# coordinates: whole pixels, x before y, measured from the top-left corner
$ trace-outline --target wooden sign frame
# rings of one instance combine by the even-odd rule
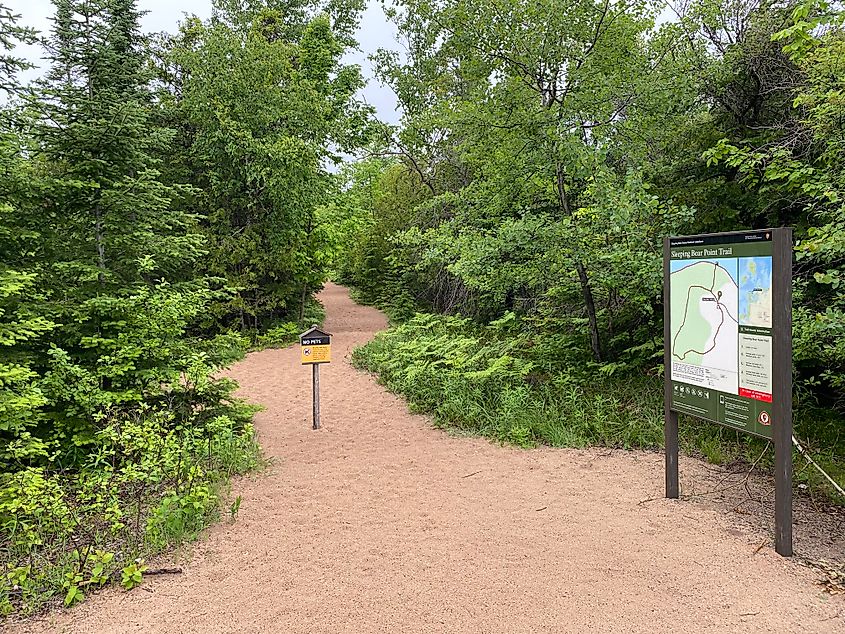
[[[664,424],[665,446],[665,494],[667,498],[679,498],[678,458],[679,454],[679,413],[696,416],[695,410],[684,406],[674,394],[684,382],[674,379],[672,304],[672,261],[690,255],[704,262],[709,254],[732,258],[731,245],[746,245],[767,241],[771,243],[771,320],[770,335],[771,355],[770,376],[763,376],[764,380],[771,380],[770,418],[768,408],[759,414],[760,423],[771,425],[770,434],[758,424],[746,429],[728,419],[710,415],[698,416],[734,429],[770,438],[775,448],[775,550],[782,556],[793,555],[792,532],[792,233],[791,228],[759,230],[665,238],[663,255],[664,299]],[[720,302],[720,293],[711,297],[701,297],[701,301]],[[707,393],[709,388],[699,383],[694,392]],[[743,363],[742,349],[738,349],[738,374]],[[755,356],[757,375],[766,375],[759,371],[761,354]],[[760,399],[770,395],[758,393],[751,398]],[[738,330],[742,328],[738,312],[736,320]],[[708,290],[714,294],[715,274],[714,268],[714,285]],[[741,405],[742,395],[735,399]],[[719,396],[723,392],[710,390]]]

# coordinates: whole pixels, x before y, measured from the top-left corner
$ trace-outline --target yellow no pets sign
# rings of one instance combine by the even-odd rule
[[[331,362],[330,345],[317,345],[313,346],[303,346],[301,349],[301,364],[327,363]]]
[[[313,327],[300,335],[301,353],[301,364],[318,364],[331,362],[331,335],[320,330],[315,327]]]

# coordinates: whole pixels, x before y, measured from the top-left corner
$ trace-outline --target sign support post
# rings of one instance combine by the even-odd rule
[[[665,497],[679,498],[678,460],[679,454],[678,429],[679,414],[696,417],[770,440],[775,448],[775,551],[782,556],[792,556],[792,229],[781,228],[665,238],[664,243],[664,387]]]
[[[666,498],[677,499],[679,495],[679,446],[678,413],[672,410],[671,406],[672,398],[672,388],[671,381],[667,378],[664,382],[664,425],[665,457],[665,482]],[[670,261],[669,238],[665,237],[664,242],[663,274],[664,280],[664,288],[669,288],[670,270]],[[670,341],[671,335],[671,309],[669,301],[664,301],[664,342]],[[669,376],[671,365],[671,346],[664,344],[664,372]]]
[[[312,429],[316,430],[320,428],[320,387],[319,364],[312,364],[312,379],[313,401],[313,420]]]
[[[792,321],[792,229],[786,228],[773,231],[773,312],[774,336],[777,342],[773,347],[773,385],[775,392],[784,396],[773,403],[773,439],[775,451],[775,547],[777,554],[788,557],[793,555],[792,531]]]

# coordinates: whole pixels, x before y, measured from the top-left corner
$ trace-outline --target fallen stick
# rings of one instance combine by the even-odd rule
[[[166,574],[178,574],[182,573],[182,567],[174,567],[172,568],[163,568],[151,569],[144,572],[143,576],[159,575]]]

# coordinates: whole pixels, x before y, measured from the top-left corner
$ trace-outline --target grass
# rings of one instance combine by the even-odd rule
[[[353,361],[358,367],[374,372],[387,388],[406,397],[413,411],[432,415],[437,426],[479,435],[527,448],[539,444],[560,447],[602,446],[629,449],[661,449],[663,444],[663,383],[661,377],[633,370],[608,376],[596,371],[590,374],[561,366],[551,371],[524,351],[532,349],[512,335],[477,326],[464,319],[421,314],[407,322],[396,326],[354,352]],[[737,463],[752,464],[763,451],[767,441],[693,418],[681,416],[681,445],[684,452],[716,464]],[[845,440],[839,435],[843,420],[834,412],[805,404],[795,412],[795,433],[820,465],[839,482],[845,481]],[[806,467],[804,459],[796,452],[794,480],[828,496],[832,502],[845,503],[815,469]],[[758,465],[763,469],[772,469],[773,451],[768,451]]]

